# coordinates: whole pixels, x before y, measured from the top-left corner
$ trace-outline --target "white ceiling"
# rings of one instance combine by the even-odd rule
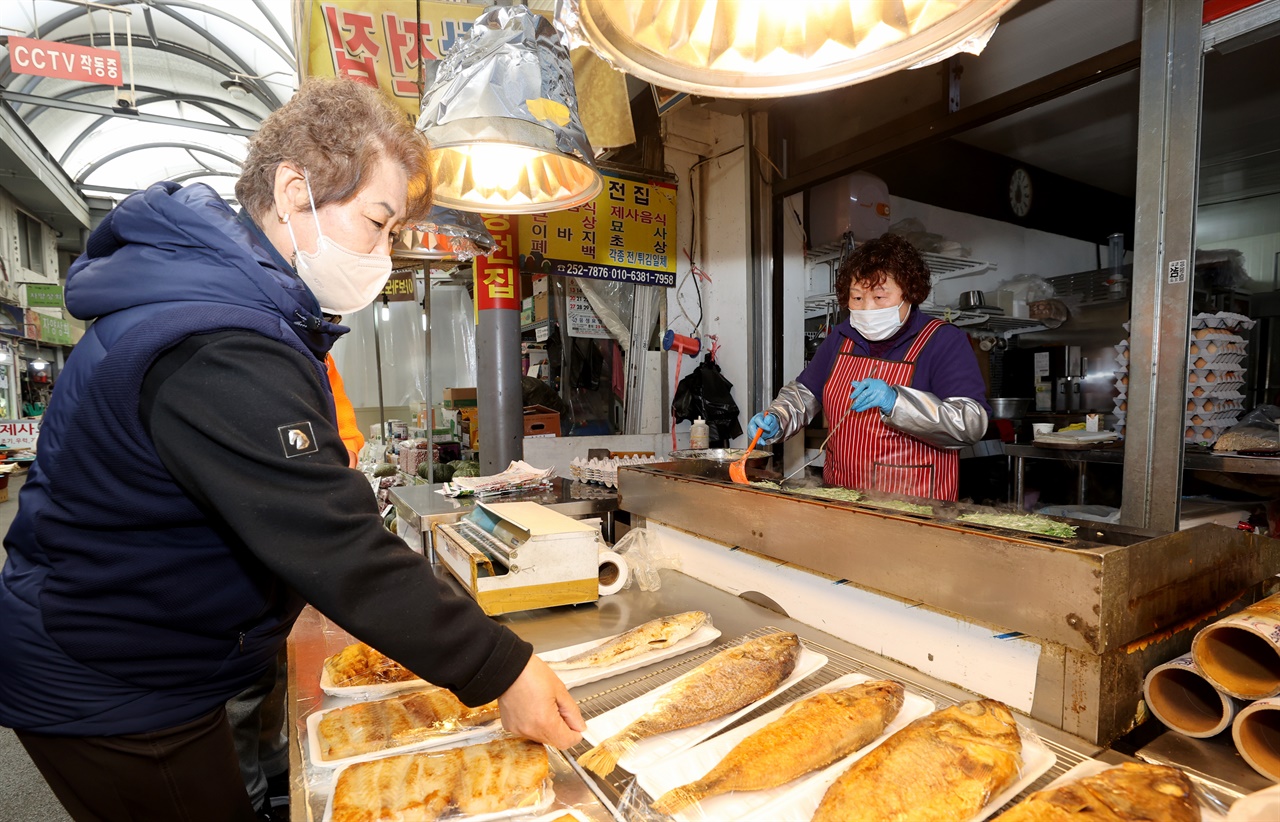
[[[173,0],[164,3],[141,0],[96,0],[128,14],[91,8],[66,0],[5,0],[0,3],[0,32],[107,48],[112,17],[116,44],[121,51],[127,81],[130,61],[139,112],[253,130],[268,113],[290,97],[297,83],[290,23],[290,0]],[[247,137],[35,105],[18,105],[17,110],[40,141],[87,194],[120,198],[113,190],[141,188],[163,179],[206,182],[229,198],[247,145]],[[106,108],[117,105],[117,88],[8,73],[8,49],[0,46],[0,82],[7,90],[48,98],[59,98]],[[251,76],[272,75],[248,82],[255,93],[238,100],[219,85],[235,72]],[[132,55],[126,47],[126,25],[132,28]]]

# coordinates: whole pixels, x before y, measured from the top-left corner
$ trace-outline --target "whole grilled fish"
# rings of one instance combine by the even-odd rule
[[[794,704],[779,718],[742,740],[709,772],[699,780],[667,792],[652,805],[655,810],[670,815],[695,802],[732,791],[755,791],[772,789],[826,766],[866,745],[881,735],[901,709],[904,697],[903,685],[890,681],[874,681],[856,685],[840,691],[814,694]]]
[[[998,818],[998,822],[1200,822],[1201,813],[1189,779],[1177,768],[1141,763],[1126,763],[1121,766],[1050,789],[1036,792]]]
[[[710,621],[709,615],[703,611],[690,611],[647,622],[599,645],[563,660],[547,663],[554,670],[568,670],[595,667],[606,667],[650,651],[668,648],[696,631]]]
[[[827,790],[812,822],[963,822],[971,818],[994,796],[1017,780],[1021,764],[1021,742],[1013,716],[1005,704],[987,699],[949,707],[912,722],[857,762]]]
[[[601,776],[606,776],[615,769],[618,759],[634,748],[637,741],[666,732],[694,726],[732,713],[754,702],[777,688],[794,670],[801,648],[798,638],[794,633],[780,632],[761,637],[724,650],[683,677],[647,712],[579,758],[580,764]]]

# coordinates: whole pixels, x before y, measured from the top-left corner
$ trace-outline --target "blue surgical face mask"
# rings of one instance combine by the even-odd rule
[[[870,341],[878,341],[886,339],[894,333],[903,325],[904,321],[900,316],[901,302],[897,305],[879,309],[851,310],[849,317],[850,325],[866,339]]]

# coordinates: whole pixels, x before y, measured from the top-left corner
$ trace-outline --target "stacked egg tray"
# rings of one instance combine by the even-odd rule
[[[1117,391],[1113,412],[1117,419],[1115,430],[1118,435],[1124,437],[1125,422],[1127,411],[1127,392],[1129,380],[1130,342],[1127,337],[1115,346],[1115,360],[1116,364],[1114,384]],[[1127,322],[1123,326],[1127,333],[1131,325]]]
[[[597,484],[610,488],[617,488],[617,474],[619,468],[640,465],[655,464],[667,461],[666,458],[649,455],[601,459],[593,457],[589,459],[575,457],[570,464],[570,478],[576,482]]]
[[[1185,441],[1209,445],[1237,422],[1243,407],[1247,340],[1241,335],[1252,327],[1254,321],[1240,314],[1221,312],[1216,314],[1199,313],[1192,319],[1188,358],[1188,372],[1186,392]]]

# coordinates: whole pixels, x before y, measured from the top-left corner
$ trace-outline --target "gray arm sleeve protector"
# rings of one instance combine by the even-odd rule
[[[786,440],[798,432],[812,420],[820,410],[820,402],[810,390],[798,381],[791,381],[782,388],[773,402],[764,411],[775,415],[780,422],[781,428],[779,437],[764,444]]]
[[[988,424],[987,413],[980,403],[969,397],[955,397],[942,400],[931,393],[903,386],[895,386],[897,398],[891,413],[881,418],[887,425],[938,448],[959,448],[976,443],[984,436]]]

